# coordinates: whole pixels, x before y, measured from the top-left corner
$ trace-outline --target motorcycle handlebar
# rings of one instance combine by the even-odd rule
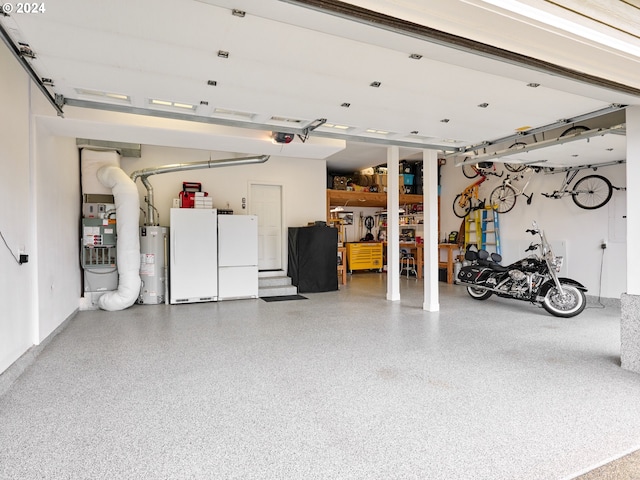
[[[531,233],[533,235],[537,234],[538,232],[535,230],[531,229],[527,229],[526,232]]]

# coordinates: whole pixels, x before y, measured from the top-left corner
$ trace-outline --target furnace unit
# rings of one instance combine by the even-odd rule
[[[118,275],[116,261],[116,221],[108,218],[83,218],[82,265],[84,272],[84,292],[102,292],[116,290],[118,285]]]

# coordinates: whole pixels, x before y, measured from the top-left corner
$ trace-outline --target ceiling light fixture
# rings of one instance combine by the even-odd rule
[[[76,92],[80,95],[87,96],[91,96],[111,99],[114,100],[130,102],[130,96],[122,94],[107,92],[98,91],[90,90],[86,89],[76,88]]]
[[[416,130],[409,132],[413,135],[416,135],[420,132]]]
[[[238,9],[233,9],[232,11],[232,15],[235,16],[243,18],[246,14],[246,12]]]
[[[225,59],[229,57],[229,53],[230,52],[226,51],[219,50],[217,54],[217,56],[221,58],[225,58]]]
[[[156,99],[150,99],[149,102],[152,105],[167,107],[174,107],[174,108],[190,110],[194,111],[196,108],[196,106],[192,104],[188,104],[179,102],[174,102]]]
[[[449,123],[450,121],[450,119],[448,118],[444,118],[440,120],[440,122],[445,123]]]
[[[351,104],[346,102],[345,102],[341,104],[341,107],[348,108],[352,105]]]
[[[366,132],[369,133],[377,134],[382,135],[387,135],[390,133],[387,131],[372,129],[367,129]]]
[[[478,105],[477,106],[481,108],[487,108],[489,105],[489,103],[485,103],[487,102],[483,103],[482,103]]]
[[[531,82],[533,83],[529,83],[526,85],[527,87],[536,88],[538,87],[542,84],[536,83]]]
[[[212,86],[217,86],[217,81],[213,80],[208,80],[207,83],[207,85]]]
[[[411,59],[418,60],[424,57],[422,56],[424,55],[414,53],[412,54],[410,54],[409,58]]]
[[[209,102],[207,101],[200,101],[200,105],[208,106]]]
[[[377,81],[375,81],[371,83],[370,86],[375,88],[379,88],[381,86],[381,82]]]
[[[343,125],[337,124],[325,123],[321,125],[321,127],[326,128],[331,128],[341,130],[347,130],[351,128],[351,127]]]

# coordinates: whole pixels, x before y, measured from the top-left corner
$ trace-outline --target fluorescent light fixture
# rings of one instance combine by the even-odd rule
[[[168,106],[172,106],[172,102],[159,100],[155,99],[152,99],[151,102],[152,104],[157,105]]]
[[[367,129],[366,132],[369,133],[383,135],[389,135],[390,132],[381,130],[373,129]]]
[[[164,100],[156,99],[150,99],[149,102],[152,105],[166,107],[170,107],[179,109],[184,110],[189,110],[194,111],[196,108],[196,106],[192,104],[188,104],[179,102],[173,102]]]
[[[351,128],[351,127],[343,125],[333,124],[329,123],[325,123],[320,126],[320,127],[325,128],[329,128],[341,130],[347,130]]]
[[[100,91],[92,90],[88,89],[76,88],[76,92],[80,95],[85,96],[98,97],[103,99],[107,99],[130,103],[130,96],[116,93]]]

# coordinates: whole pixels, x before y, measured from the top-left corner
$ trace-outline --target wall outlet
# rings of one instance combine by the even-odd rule
[[[603,248],[603,250],[607,248],[607,242],[603,240],[600,246],[602,250]]]
[[[20,254],[19,257],[19,264],[29,263],[28,262],[28,255],[24,254]]]

